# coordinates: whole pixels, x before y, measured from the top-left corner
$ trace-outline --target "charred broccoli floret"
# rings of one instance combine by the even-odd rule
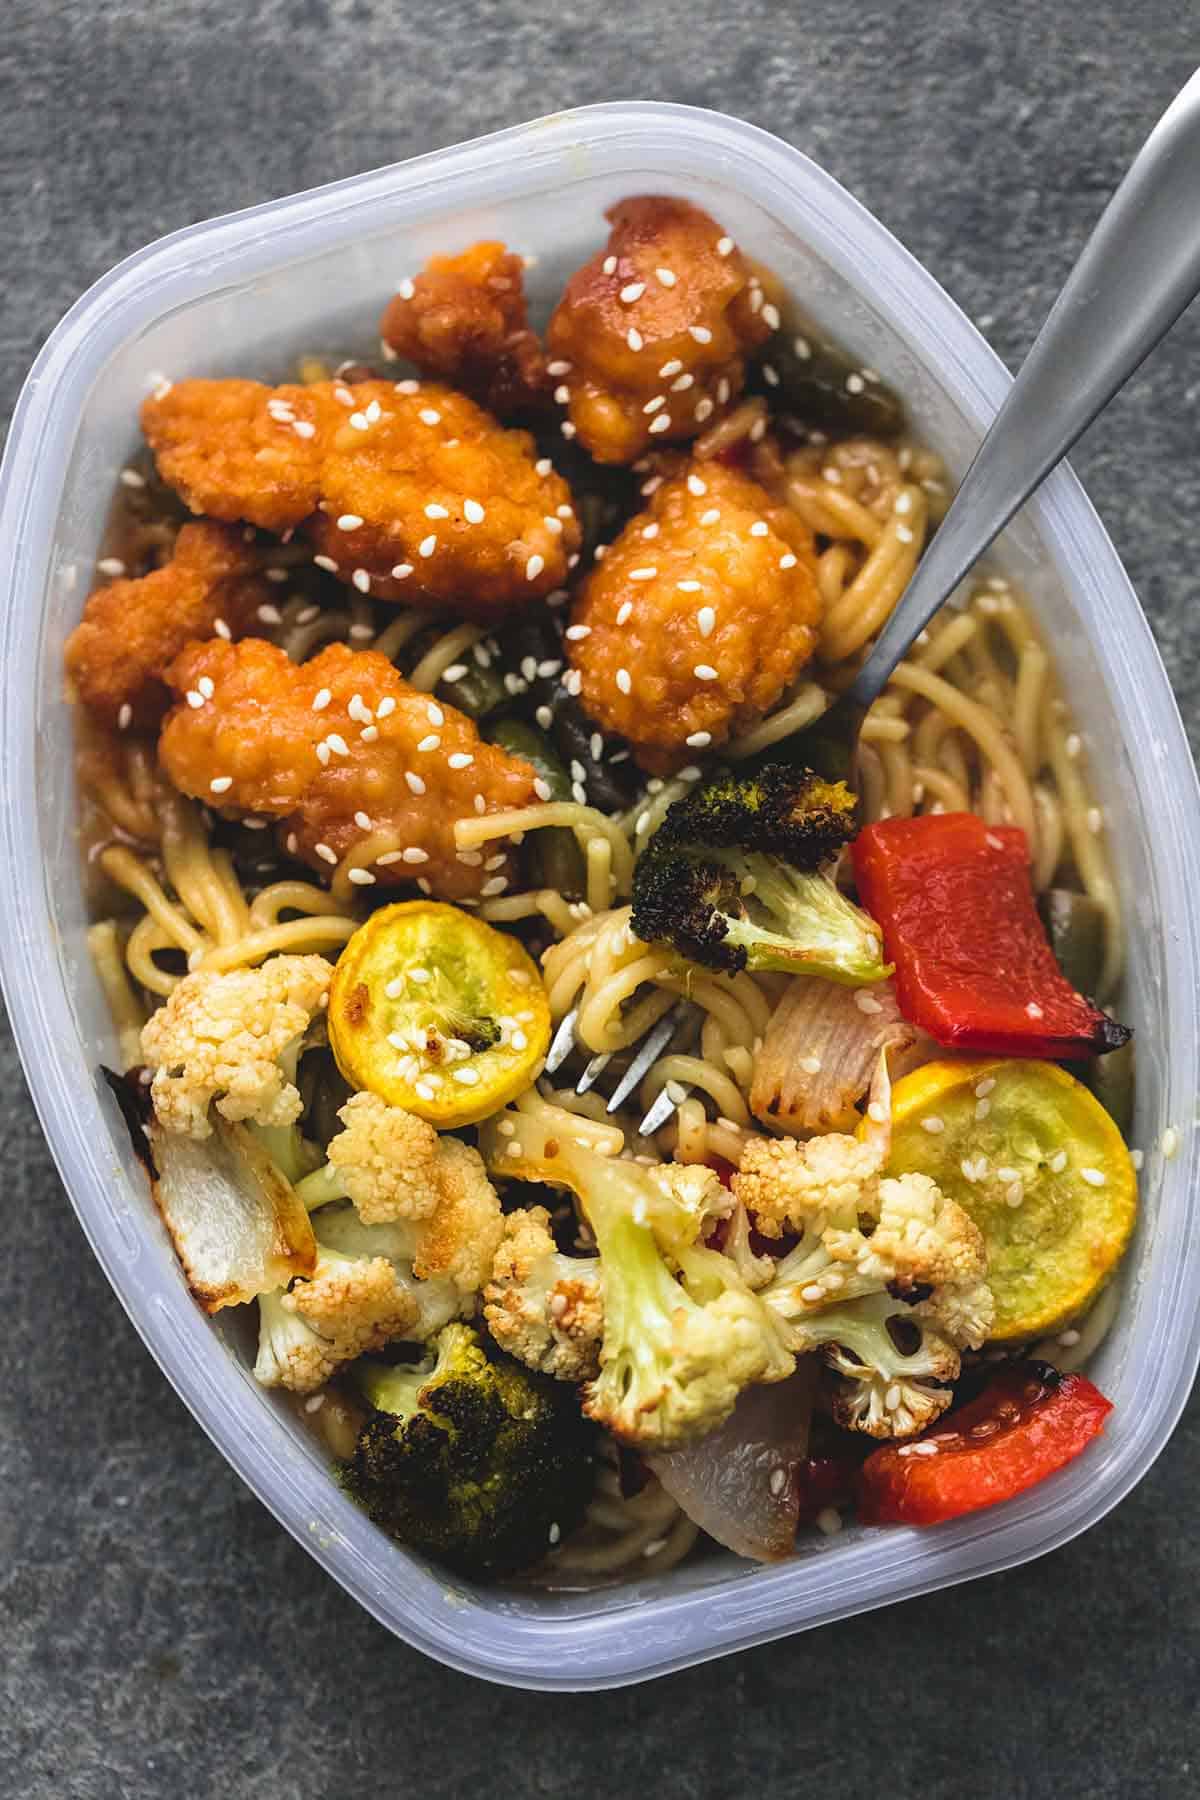
[[[853,834],[855,798],[842,782],[829,782],[808,769],[772,764],[750,777],[727,772],[672,805],[635,867],[632,926],[644,941],[669,943],[696,962],[731,972],[745,968],[817,975],[854,986],[882,979],[890,970],[882,959],[881,934],[873,920],[839,891],[830,872],[838,853]]]
[[[471,1578],[499,1578],[531,1566],[581,1521],[593,1488],[594,1430],[582,1416],[573,1389],[537,1375],[487,1347],[471,1326],[452,1322],[438,1334],[432,1355],[419,1365],[393,1366],[367,1358],[355,1369],[356,1382],[372,1410],[360,1432],[353,1457],[338,1469],[342,1486],[380,1527],[406,1546],[429,1555]]]

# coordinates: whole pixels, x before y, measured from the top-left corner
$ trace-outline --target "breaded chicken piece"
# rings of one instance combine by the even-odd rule
[[[178,490],[191,509],[224,520],[241,519],[277,532],[303,525],[322,566],[365,594],[422,605],[453,605],[456,612],[487,619],[518,609],[563,584],[581,538],[569,488],[546,461],[535,461],[533,438],[523,432],[507,431],[465,395],[438,384],[335,381],[271,388],[250,380],[181,381],[144,402],[141,421],[163,479]]]
[[[327,876],[344,855],[370,840],[372,853],[357,878],[364,885],[419,882],[444,900],[476,897],[497,878],[479,852],[456,852],[453,827],[458,818],[536,803],[535,772],[527,763],[483,742],[468,717],[409,686],[383,655],[333,644],[300,666],[274,645],[249,637],[236,646],[219,639],[189,646],[167,672],[167,681],[181,699],[165,721],[158,750],[164,771],[178,789],[213,806],[276,817],[285,849]]]
[[[606,213],[612,227],[607,246],[572,276],[546,330],[550,374],[559,380],[554,396],[569,409],[564,433],[574,437],[601,463],[629,463],[651,445],[689,440],[702,431],[716,410],[741,393],[745,354],[763,343],[780,322],[757,277],[721,227],[707,213],[680,199],[644,195],[623,200]]]
[[[551,394],[542,345],[528,324],[522,259],[497,241],[480,241],[457,256],[433,256],[420,274],[404,281],[384,312],[379,331],[386,345],[424,372],[463,390],[501,418],[544,410]]]
[[[583,708],[601,728],[628,738],[642,768],[666,774],[689,760],[690,756],[743,730],[769,710],[813,653],[822,611],[812,534],[802,522],[747,476],[720,463],[691,461],[656,487],[647,510],[631,519],[582,586],[566,636]]]
[[[119,729],[154,730],[171,703],[163,672],[189,641],[225,634],[240,638],[254,623],[259,607],[271,605],[271,587],[260,573],[262,556],[247,545],[239,528],[206,522],[186,525],[179,531],[170,561],[142,578],[117,580],[96,590],[87,601],[81,621],[66,640],[65,664],[78,698],[102,721]]]

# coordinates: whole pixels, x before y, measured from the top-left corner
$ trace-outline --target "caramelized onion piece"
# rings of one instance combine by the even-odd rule
[[[687,1515],[716,1541],[742,1556],[764,1562],[783,1560],[793,1553],[800,1501],[798,1471],[807,1454],[817,1363],[816,1357],[802,1357],[794,1374],[783,1382],[752,1386],[743,1390],[731,1415],[719,1428],[697,1442],[647,1459],[662,1485]]]
[[[815,977],[793,977],[769,1020],[762,1046],[755,1058],[750,1101],[751,1110],[762,1122],[797,1134],[852,1130],[859,1120],[854,1106],[866,1095],[882,1051],[887,1051],[893,1074],[901,1067],[900,1059],[917,1046],[918,1032],[901,1018],[891,981],[876,982],[867,989],[855,990]]]

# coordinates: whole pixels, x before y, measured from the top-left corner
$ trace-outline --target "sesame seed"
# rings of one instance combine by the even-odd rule
[[[685,740],[688,747],[703,749],[709,747],[712,741],[711,733],[702,730],[691,734]]]
[[[436,549],[438,540],[436,534],[429,534],[419,543],[418,552],[422,558],[430,558]]]
[[[977,1099],[985,1098],[995,1089],[996,1082],[995,1078],[985,1077],[975,1087],[974,1092]]]
[[[371,576],[367,570],[360,568],[353,571],[352,582],[357,591],[364,593],[369,593],[371,585]]]
[[[434,701],[429,701],[426,706],[426,712],[429,722],[436,727],[441,727],[445,722],[445,715],[441,707]]]
[[[650,423],[649,430],[651,434],[660,434],[669,430],[672,422],[669,414],[663,412],[656,415]]]
[[[327,735],[325,742],[333,753],[343,757],[349,756],[349,749],[343,737],[339,734],[333,733]]]
[[[1066,1169],[1068,1158],[1066,1151],[1060,1150],[1049,1158],[1048,1166],[1053,1173],[1061,1173]]]
[[[778,567],[782,570],[790,569],[796,566],[797,562],[797,557],[793,552],[788,552],[780,557]]]
[[[627,305],[635,303],[645,292],[645,284],[641,282],[634,282],[626,285],[619,291],[619,298],[622,303]]]
[[[541,458],[535,464],[535,471],[540,477],[544,478],[550,475],[553,471],[553,465],[551,459],[547,458]]]
[[[336,854],[329,845],[322,842],[314,845],[315,854],[331,865],[336,865],[338,858]]]
[[[472,754],[464,752],[455,752],[448,757],[448,767],[459,771],[473,765],[474,758]]]
[[[716,254],[723,258],[728,257],[732,252],[734,248],[734,243],[732,238],[728,236],[723,236],[717,241],[716,248]]]
[[[1064,751],[1069,760],[1077,759],[1082,749],[1081,737],[1076,733],[1071,733],[1066,738],[1064,744]]]
[[[570,372],[572,365],[568,360],[559,359],[546,363],[547,373],[554,378]]]
[[[1033,1020],[1041,1020],[1044,1016],[1043,1009],[1035,1002],[1032,1001],[1026,1004],[1025,1011],[1028,1017]]]
[[[337,573],[339,565],[332,559],[324,555],[317,555],[312,558],[315,565],[330,573]]]
[[[1020,1178],[1020,1173],[1017,1169],[1006,1166],[997,1166],[996,1173],[997,1179],[1003,1182],[1010,1183]]]
[[[1021,1205],[1024,1197],[1023,1185],[1019,1181],[1010,1185],[1005,1191],[1005,1202],[1011,1208],[1015,1208]]]
[[[435,426],[441,422],[441,413],[435,409],[426,407],[420,410],[418,414],[419,420],[429,426]]]
[[[436,733],[430,733],[423,737],[416,746],[418,752],[428,753],[437,749],[441,743],[441,737]]]
[[[1164,1160],[1172,1160],[1178,1151],[1180,1142],[1179,1133],[1174,1127],[1168,1127],[1164,1131],[1160,1140],[1160,1149]]]
[[[414,1091],[423,1099],[430,1101],[435,1098],[435,1090],[427,1079],[417,1080],[414,1086]]]
[[[625,600],[617,611],[615,622],[618,626],[622,626],[627,622],[633,611],[632,602]]]
[[[695,377],[690,373],[685,373],[673,381],[670,386],[670,391],[675,393],[687,391],[694,385]]]
[[[106,557],[99,560],[96,566],[99,572],[109,576],[118,577],[123,576],[126,571],[126,565],[121,559],[114,557]]]
[[[555,388],[553,398],[558,405],[567,405],[570,399],[570,391],[566,384],[561,384]]]
[[[282,615],[277,607],[270,603],[266,603],[256,608],[256,616],[260,622],[271,625],[279,624],[282,620]]]
[[[464,500],[463,509],[464,515],[468,522],[474,524],[482,523],[486,516],[484,507],[477,501],[473,499]]]
[[[769,526],[765,520],[757,520],[749,527],[749,532],[751,536],[760,537],[766,537],[769,533]]]
[[[697,623],[701,636],[707,639],[715,628],[716,620],[716,612],[712,606],[703,606],[697,614]]]
[[[363,831],[370,831],[372,828],[372,822],[369,816],[365,811],[359,810],[354,814],[354,821]]]
[[[780,385],[780,377],[778,372],[773,365],[764,363],[762,366],[762,374],[770,386],[777,387]]]
[[[671,288],[675,286],[677,281],[677,275],[668,267],[658,267],[655,271],[656,278],[663,287]]]
[[[632,684],[629,672],[624,668],[619,668],[616,672],[615,678],[617,686],[622,693],[627,695],[631,692]]]
[[[1131,1165],[1135,1172],[1140,1172],[1143,1166],[1143,1152],[1136,1148],[1129,1151],[1130,1161]]]
[[[402,860],[402,852],[398,850],[394,850],[380,855],[375,859],[379,866],[389,866]]]
[[[1106,1177],[1103,1172],[1091,1167],[1086,1167],[1079,1170],[1081,1178],[1090,1185],[1096,1187],[1103,1187],[1106,1183]]]
[[[563,678],[563,685],[566,692],[573,697],[578,697],[582,688],[582,673],[578,670],[572,669],[567,671]]]
[[[793,353],[801,360],[811,360],[812,352],[811,347],[807,340],[801,336],[795,336],[792,341]]]
[[[634,352],[640,352],[644,346],[644,340],[641,333],[635,328],[631,326],[626,335],[626,339],[629,349]]]
[[[467,664],[455,663],[447,667],[443,672],[442,681],[453,683],[462,679],[468,672]]]
[[[865,1014],[880,1014],[883,1010],[881,1004],[874,996],[864,989],[855,991],[854,998],[855,1006]]]
[[[195,709],[199,709],[204,703],[204,698],[202,694],[196,690],[188,690],[186,694],[186,701],[189,707]]]
[[[719,676],[718,672],[712,665],[704,664],[698,664],[694,666],[693,673],[697,679],[706,682],[718,680]]]
[[[508,885],[507,879],[503,876],[494,876],[484,883],[479,891],[484,899],[494,897],[504,892]]]
[[[364,412],[356,411],[352,413],[348,422],[351,427],[360,431],[367,431],[369,422]]]
[[[411,576],[414,566],[410,563],[402,563],[392,567],[391,573],[392,577],[397,580],[404,580]]]
[[[713,334],[709,328],[699,325],[688,326],[689,335],[698,343],[705,345],[711,343]]]
[[[991,1110],[991,1102],[987,1098],[977,1101],[974,1111],[974,1116],[977,1121],[981,1122],[987,1118]]]
[[[405,781],[411,792],[417,795],[423,795],[426,791],[426,784],[420,776],[410,771],[405,771]]]
[[[611,254],[606,256],[602,264],[602,272],[607,275],[611,275],[616,272],[618,265],[618,258]]]
[[[660,394],[653,397],[644,405],[642,410],[646,414],[653,414],[663,407],[666,403],[665,395]]]
[[[703,422],[712,414],[714,407],[712,399],[704,398],[697,402],[695,409],[695,417],[697,421]]]
[[[549,802],[552,797],[552,790],[549,784],[543,778],[537,777],[534,781],[534,792],[539,799],[544,802]]]
[[[331,690],[327,687],[322,687],[313,698],[311,705],[312,711],[320,711],[328,707],[332,699]]]
[[[545,565],[545,560],[540,554],[534,553],[527,561],[525,569],[526,580],[533,581],[543,572]]]
[[[940,1116],[931,1115],[921,1120],[922,1128],[931,1135],[937,1135],[944,1131],[945,1127],[944,1121]]]
[[[421,383],[413,378],[406,378],[396,383],[395,388],[398,393],[408,396],[415,395],[420,389]]]
[[[376,884],[376,876],[368,870],[360,868],[351,868],[348,872],[348,879],[352,884],[365,886]]]
[[[634,581],[645,581],[653,579],[658,575],[657,566],[649,565],[639,567],[629,572],[629,580]]]
[[[357,514],[347,513],[339,516],[336,522],[338,529],[345,531],[355,530],[363,524],[363,518]]]
[[[568,627],[564,635],[568,641],[577,642],[585,640],[591,633],[592,627],[585,625],[575,625]]]
[[[762,306],[762,318],[771,330],[778,330],[781,323],[781,318],[778,310],[772,303],[767,303]]]
[[[315,753],[322,766],[328,766],[331,758],[331,752],[327,743],[323,740],[315,746]]]
[[[427,863],[430,859],[426,851],[418,847],[407,847],[402,854],[402,861],[409,865],[417,865]],[[416,978],[418,972],[414,971],[412,975]],[[421,970],[421,974],[426,973]]]
[[[396,699],[392,696],[388,695],[381,700],[376,710],[377,717],[381,719],[388,717],[396,709]]]

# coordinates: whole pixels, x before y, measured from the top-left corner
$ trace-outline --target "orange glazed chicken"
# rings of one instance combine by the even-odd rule
[[[316,548],[318,564],[364,594],[422,605],[451,604],[462,613],[485,620],[518,609],[564,583],[580,538],[569,488],[545,461],[535,461],[533,440],[524,432],[506,431],[468,397],[440,384],[335,381],[270,388],[252,380],[186,380],[145,401],[141,420],[163,479],[180,493],[191,509],[224,520],[243,520],[279,533],[301,526]]]
[[[403,282],[383,315],[380,330],[385,345],[426,373],[461,389],[502,418],[543,409],[550,395],[543,349],[527,318],[522,259],[497,241],[482,241],[456,256],[434,256],[421,273]]]
[[[646,511],[632,518],[583,585],[566,635],[583,708],[603,729],[626,737],[643,768],[666,774],[761,718],[814,652],[821,612],[812,535],[795,513],[775,503],[760,485],[724,464],[694,461],[656,487]]]
[[[602,463],[630,463],[648,447],[693,439],[743,387],[746,354],[763,344],[780,322],[777,313],[733,241],[707,214],[683,200],[645,195],[622,201],[606,214],[612,227],[607,246],[572,276],[546,330],[550,375],[558,380],[554,397],[568,410],[563,429]]]
[[[66,667],[78,697],[96,717],[119,729],[154,729],[171,702],[163,672],[189,641],[214,636],[241,637],[265,606],[268,620],[274,616],[271,587],[261,574],[262,554],[246,544],[240,529],[204,521],[181,528],[168,563],[141,578],[115,581],[93,592],[65,647]]]
[[[176,788],[215,807],[275,816],[286,851],[326,874],[354,850],[370,852],[348,876],[357,885],[418,883],[441,898],[456,900],[502,891],[506,877],[486,868],[483,853],[455,850],[454,820],[536,802],[535,772],[526,762],[482,741],[467,717],[410,686],[381,654],[331,645],[302,666],[262,639],[245,639],[236,646],[219,639],[185,649],[166,676],[181,701],[166,719],[160,742],[160,761]]]

